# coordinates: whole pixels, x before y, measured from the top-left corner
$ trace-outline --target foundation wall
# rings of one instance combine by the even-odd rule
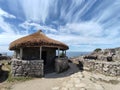
[[[21,60],[13,59],[12,62],[12,66],[11,64],[12,70],[12,76],[29,76],[38,77],[42,77],[44,74],[44,70],[43,66],[44,68],[43,60],[29,60],[31,61],[25,60]]]

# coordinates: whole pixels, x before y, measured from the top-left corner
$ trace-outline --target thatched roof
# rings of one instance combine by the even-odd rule
[[[40,47],[41,46],[46,47],[57,48],[55,49],[60,48],[61,50],[65,50],[69,49],[69,47],[63,43],[52,39],[47,37],[47,36],[43,34],[41,30],[39,30],[39,31],[35,33],[21,38],[16,40],[11,43],[9,49],[12,50],[13,50],[26,47]]]

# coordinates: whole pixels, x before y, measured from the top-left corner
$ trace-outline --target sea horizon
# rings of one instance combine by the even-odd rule
[[[68,55],[68,58],[71,58],[80,56],[85,55],[91,53],[87,51],[82,52],[78,51],[68,51],[66,54],[67,57]],[[12,56],[13,54],[13,52],[0,52],[0,53],[5,54],[8,56]]]
[[[85,52],[73,51],[69,51],[71,52],[67,52],[68,59],[69,58],[71,58],[81,56],[86,55],[92,52],[83,51]]]

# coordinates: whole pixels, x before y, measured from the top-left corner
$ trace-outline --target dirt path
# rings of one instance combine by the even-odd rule
[[[51,87],[55,87],[55,85],[59,85],[60,82],[61,84],[61,80],[51,79],[36,79],[34,80],[28,81],[23,83],[17,84],[12,87],[12,90],[50,90]]]

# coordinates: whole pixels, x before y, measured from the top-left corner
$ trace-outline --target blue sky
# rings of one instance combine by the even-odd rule
[[[0,52],[8,52],[9,43],[16,39],[35,32],[39,29],[43,30],[44,33],[48,36],[52,38],[63,42],[69,45],[69,51],[91,51],[95,49],[96,48],[110,48],[119,47],[120,45],[120,0],[11,0],[0,0]]]

